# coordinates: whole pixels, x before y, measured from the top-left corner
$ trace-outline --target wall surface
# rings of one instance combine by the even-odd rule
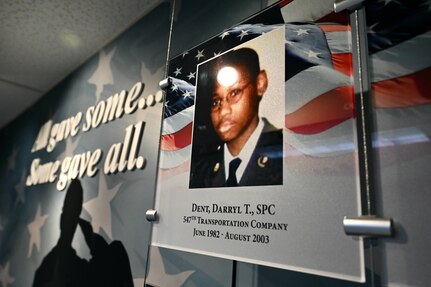
[[[105,286],[121,280],[127,286],[187,287],[192,286],[367,286],[429,286],[431,282],[426,266],[431,254],[428,247],[431,235],[425,218],[429,217],[430,155],[431,90],[429,81],[431,58],[428,50],[431,26],[429,3],[425,1],[409,4],[398,1],[369,1],[365,6],[366,18],[358,26],[367,27],[368,51],[361,51],[367,55],[368,74],[361,77],[369,81],[371,90],[364,92],[372,98],[371,129],[373,137],[373,204],[378,216],[393,218],[396,232],[392,238],[366,240],[366,283],[362,284],[151,246],[151,224],[145,220],[145,211],[153,207],[157,179],[159,146],[163,104],[151,101],[160,94],[158,84],[165,76],[166,60],[180,55],[267,7],[269,1],[206,1],[188,0],[162,4],[102,50],[52,90],[38,103],[0,132],[0,286],[31,286],[39,269],[37,279],[62,284],[81,269],[81,280]],[[339,186],[344,178],[357,176],[354,163],[342,152],[356,150],[353,141],[346,143],[329,139],[343,123],[325,130],[325,142],[312,141],[295,167],[318,175],[324,185]],[[86,116],[101,110],[104,101],[123,90],[130,91],[137,81],[144,83],[145,87],[137,100],[138,108],[111,121],[98,125],[85,131]],[[283,9],[284,23],[313,22],[318,23],[340,21],[339,17],[331,13],[333,1],[302,1],[286,4]],[[100,160],[94,163],[96,174],[84,170],[68,176],[79,178],[84,198],[79,198],[80,188],[70,184],[60,192],[57,187],[63,167],[70,170],[71,157],[88,153],[97,155],[97,149],[101,152]],[[356,31],[338,31],[327,38],[328,44],[340,48],[332,60],[333,65],[348,63],[358,54],[351,47]],[[76,116],[83,112],[76,134],[59,139],[52,151],[47,151],[42,127],[47,123],[48,131],[52,133],[54,124]],[[42,164],[59,162],[62,166],[50,183],[36,184],[36,159]],[[318,161],[305,152],[320,152],[322,147],[336,147],[340,153]],[[136,164],[115,172],[116,163],[126,160]],[[350,116],[344,123],[355,129],[356,118]],[[351,112],[354,102],[350,97],[345,108]],[[59,262],[64,269],[53,271],[52,266]],[[75,166],[89,159],[81,157],[74,161]],[[303,84],[297,92],[305,93],[309,86]],[[139,165],[139,156],[146,160]],[[71,230],[73,241],[68,245]],[[123,262],[116,266],[109,262]],[[324,76],[315,80],[324,82]],[[347,48],[350,53],[340,53]],[[353,76],[349,85],[353,88]],[[352,204],[340,201],[340,205]]]
[[[87,286],[82,282],[87,281],[91,285],[118,286],[120,281],[142,286],[145,275],[148,248],[152,225],[145,220],[145,211],[152,207],[154,193],[162,107],[158,83],[164,77],[169,35],[171,8],[169,3],[164,3],[153,10],[126,32],[107,46],[47,94],[43,99],[1,132],[1,157],[0,227],[0,286],[39,286],[49,281],[63,286],[73,280],[81,280],[80,286]],[[59,191],[63,177],[79,179],[83,189],[70,185]],[[44,183],[43,169],[51,167],[54,171],[50,182]],[[118,94],[115,111],[114,96],[124,90],[130,92],[124,100]],[[139,93],[131,88],[137,83],[143,83],[143,90]],[[105,115],[110,106],[114,113]],[[159,102],[154,101],[155,95],[159,95]],[[83,220],[77,226],[79,217]],[[121,163],[129,164],[122,168]],[[72,247],[69,239],[72,235]]]

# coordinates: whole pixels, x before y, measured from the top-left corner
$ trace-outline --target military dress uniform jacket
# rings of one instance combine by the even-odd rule
[[[246,168],[243,175],[237,185],[239,186],[281,185],[283,182],[283,135],[281,129],[277,129],[264,118],[264,127],[259,139]],[[200,148],[201,152],[192,159],[190,179],[190,188],[223,187],[226,181],[223,144],[217,146]]]

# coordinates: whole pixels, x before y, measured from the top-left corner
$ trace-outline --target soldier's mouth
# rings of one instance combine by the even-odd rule
[[[222,122],[218,127],[219,132],[224,133],[230,130],[234,124],[233,122],[229,121],[224,121],[226,122]]]

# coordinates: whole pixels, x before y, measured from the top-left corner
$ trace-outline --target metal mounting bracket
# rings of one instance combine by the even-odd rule
[[[337,13],[347,9],[349,10],[353,10],[358,9],[361,5],[362,7],[362,2],[365,0],[336,0],[334,3],[334,12],[336,12]]]
[[[169,87],[170,83],[170,78],[168,78],[170,77],[166,78],[160,81],[159,83],[159,87],[163,90]]]
[[[146,211],[146,217],[147,221],[152,222],[156,221],[158,219],[157,210],[150,209]]]
[[[373,237],[391,237],[393,234],[393,224],[392,219],[384,218],[378,218],[375,216],[371,216],[349,217],[345,216],[343,220],[343,224],[346,235],[356,236]]]

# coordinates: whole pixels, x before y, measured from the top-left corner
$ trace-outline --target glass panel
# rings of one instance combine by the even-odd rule
[[[345,20],[327,18],[315,24],[309,23],[289,22],[289,4],[281,9],[276,7],[246,21],[244,25],[230,28],[203,44],[188,50],[170,61],[169,75],[171,79],[163,123],[159,177],[156,205],[160,218],[153,231],[153,245],[244,261],[355,281],[364,281],[363,248],[361,239],[347,237],[343,231],[342,220],[345,215],[358,215],[360,211],[356,146],[354,132],[353,91],[350,26]],[[215,177],[211,180],[198,174],[222,174],[226,180],[229,169],[223,158],[212,162],[224,150],[229,150],[234,157],[238,153],[233,142],[238,142],[232,117],[229,122],[216,123],[217,116],[226,107],[231,107],[248,97],[245,91],[252,89],[262,96],[261,73],[245,73],[247,80],[243,80],[241,68],[238,80],[226,89],[211,79],[219,75],[216,68],[226,62],[235,67],[230,55],[237,52],[222,53],[233,48],[239,51],[242,43],[256,50],[267,73],[263,82],[276,87],[262,97],[262,106],[266,97],[270,102],[268,110],[261,113],[277,126],[277,112],[281,110],[283,133],[283,165],[261,180],[257,174],[252,181],[246,181],[248,166],[239,174],[238,187],[228,188]],[[275,148],[270,155],[258,157],[254,161],[263,169],[278,160]],[[281,92],[277,89],[277,68],[282,65],[282,101],[276,99]],[[213,151],[209,145],[222,139],[220,151]],[[241,117],[254,120],[254,114],[246,113]],[[276,174],[282,170],[283,176],[279,182]],[[206,81],[216,89],[208,91]],[[260,51],[260,44],[268,49]],[[271,54],[267,63],[264,57]],[[243,57],[237,53],[233,58]],[[202,141],[207,146],[201,149]],[[281,46],[282,53],[276,53]]]
[[[424,1],[391,1],[387,3],[370,1],[366,4],[369,50],[371,83],[373,95],[376,131],[374,141],[378,170],[377,209],[381,215],[394,218],[396,234],[393,238],[379,240],[376,256],[378,260],[376,266],[382,285],[397,286],[431,286],[431,278],[427,266],[431,253],[429,246],[431,234],[428,222],[431,212],[429,207],[431,179],[429,175],[431,168],[431,124],[431,92],[430,88],[431,58],[429,51],[431,30],[431,18],[430,5]]]

